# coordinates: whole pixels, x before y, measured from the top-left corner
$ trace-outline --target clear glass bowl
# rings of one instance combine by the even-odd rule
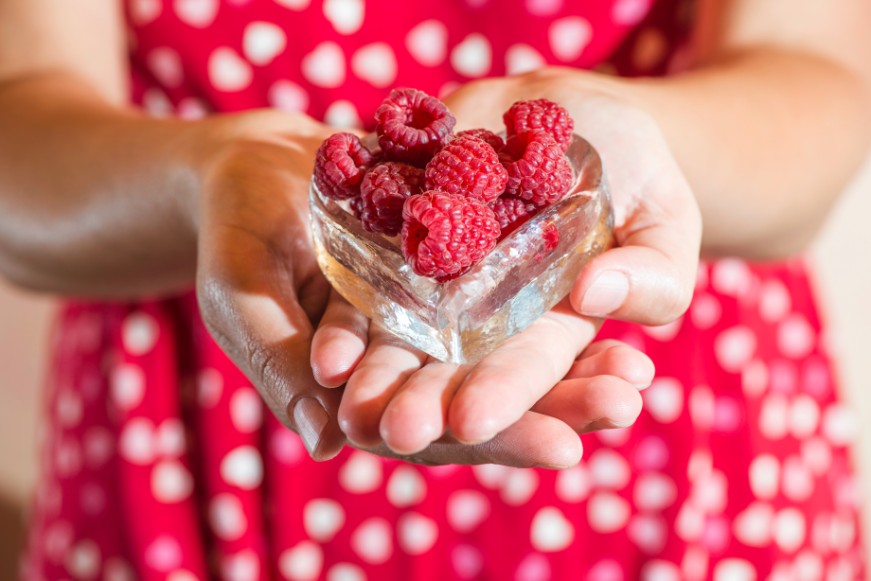
[[[523,330],[567,295],[586,262],[613,245],[613,214],[600,157],[590,144],[576,135],[567,153],[575,174],[574,182],[567,195],[556,204],[537,215],[499,243],[491,253],[461,277],[442,283],[415,274],[402,256],[399,237],[388,237],[366,231],[352,214],[348,204],[323,197],[312,181],[310,187],[311,216],[317,260],[325,276],[336,290],[363,313],[415,347],[442,361],[454,363],[471,363],[480,359],[509,337]],[[559,234],[555,245],[554,228]]]

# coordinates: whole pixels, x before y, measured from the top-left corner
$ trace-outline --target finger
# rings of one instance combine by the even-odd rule
[[[369,320],[335,291],[331,290],[328,304],[312,340],[311,364],[315,379],[323,387],[338,387],[346,383],[352,372],[362,359],[368,343]]]
[[[566,423],[579,433],[600,429],[626,427],[634,423],[642,408],[642,399],[638,389],[628,382],[614,376],[599,376],[590,378],[570,379],[560,382],[532,408],[535,412],[551,416]]]
[[[564,300],[523,332],[511,338],[475,366],[455,395],[450,407],[448,420],[451,433],[461,442],[476,443],[488,440],[515,422],[545,393],[566,375],[581,351],[593,338],[597,329],[595,323],[573,313]]]
[[[310,455],[317,460],[325,460],[337,455],[346,441],[336,420],[340,393],[321,388],[315,381],[309,364],[312,329],[308,316],[298,303],[293,288],[292,275],[271,260],[272,255],[258,238],[238,230],[217,227],[207,231],[213,234],[203,245],[209,247],[208,252],[201,251],[198,264],[198,299],[203,320],[216,341],[253,383],[277,418],[300,435]]]
[[[363,358],[347,382],[339,410],[339,420],[341,428],[351,442],[360,447],[371,448],[381,442],[379,426],[382,414],[393,395],[412,373],[418,370],[426,360],[426,355],[415,349],[377,325],[372,325],[370,329],[369,346]]]
[[[461,384],[468,372],[468,367],[435,362],[428,364],[412,375],[400,388],[386,407],[380,422],[380,436],[388,447],[396,453],[405,455],[418,453],[445,434],[447,412],[452,396]]]
[[[628,382],[638,389],[643,389],[649,386],[653,379],[655,371],[654,364],[646,354],[624,343],[614,340],[603,340],[595,343],[588,347],[574,363],[565,379],[571,379],[606,375],[613,376]]]
[[[666,201],[668,209],[654,205],[649,201],[641,202],[626,223],[615,229],[618,247],[607,251],[594,259],[577,280],[570,295],[572,304],[577,312],[594,317],[607,317],[650,325],[665,324],[679,317],[689,305],[695,281],[701,240],[701,222],[697,208],[683,179],[680,175],[671,177],[671,182],[677,182],[681,195],[673,195]]]
[[[583,452],[583,446],[576,433],[565,423],[552,417],[527,411],[519,420],[489,441],[471,445],[461,444],[447,437],[433,443],[418,453],[409,455],[398,454],[383,443],[370,451],[383,456],[426,465],[461,464],[465,465],[494,464],[516,467],[539,467],[553,469],[569,468],[580,462]]]

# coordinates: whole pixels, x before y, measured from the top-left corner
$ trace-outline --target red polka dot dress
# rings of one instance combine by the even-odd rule
[[[857,485],[846,453],[857,424],[837,395],[819,321],[802,263],[755,267],[733,259],[702,265],[692,306],[682,319],[658,329],[609,322],[603,333],[644,349],[656,362],[658,378],[644,393],[645,409],[634,427],[584,436],[585,457],[579,466],[561,472],[499,467],[419,467],[347,449],[335,462],[310,462],[298,437],[281,426],[265,409],[254,388],[217,347],[203,327],[192,295],[133,303],[70,303],[57,321],[38,482],[22,576],[27,579],[128,580],[444,581],[448,580],[719,581],[858,580],[866,573],[858,532]],[[380,0],[127,0],[134,98],[153,115],[197,118],[210,113],[269,107],[305,112],[338,127],[361,125],[392,86],[414,86],[436,95],[474,78],[528,71],[547,63],[641,74],[662,74],[692,12],[667,0],[458,0],[407,2]]]

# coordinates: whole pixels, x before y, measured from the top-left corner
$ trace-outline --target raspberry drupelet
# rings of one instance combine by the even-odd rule
[[[413,89],[394,89],[375,112],[376,128],[379,144],[386,158],[422,167],[450,140],[456,120],[441,101],[421,91]]]
[[[379,232],[393,237],[400,232],[402,225],[402,212],[405,199],[421,193],[424,181],[424,173],[422,169],[398,162],[385,162],[377,165],[367,172],[362,181],[360,188],[361,195],[360,199],[359,214],[364,229],[373,232]]]
[[[359,193],[359,186],[365,172],[373,161],[373,155],[361,142],[358,136],[348,133],[337,133],[327,138],[321,145],[316,154],[314,171],[313,175],[316,187],[326,196],[338,200],[344,200],[356,197]]]
[[[536,207],[531,203],[516,197],[506,195],[498,198],[491,204],[491,209],[493,210],[501,229],[500,241],[505,238],[534,216],[537,211]]]
[[[500,227],[492,210],[480,201],[462,195],[433,191],[428,191],[406,200],[403,211],[402,252],[407,262],[418,275],[433,278],[440,283],[451,280],[463,274],[483,258],[495,247],[500,235]]]
[[[563,153],[567,150],[572,141],[574,122],[567,110],[555,102],[545,99],[537,99],[528,101],[517,101],[504,113],[503,118],[508,138],[521,133],[532,130],[542,130],[548,132],[560,146]]]
[[[500,162],[499,156],[489,144],[475,137],[464,136],[455,138],[433,157],[426,167],[425,177],[427,190],[436,190],[448,193],[459,193],[488,203],[496,198],[504,191],[508,178],[507,172]]]
[[[573,173],[569,162],[559,146],[547,132],[540,130],[533,130],[511,136],[500,153],[500,158],[508,173],[508,180],[505,191],[506,195],[514,196],[531,203],[539,209],[557,201],[565,195],[570,187],[573,179]]]
[[[482,140],[490,145],[497,153],[504,145],[504,140],[497,134],[489,130],[481,128],[475,128],[477,129],[472,129],[461,131],[456,134],[456,137],[471,137]]]

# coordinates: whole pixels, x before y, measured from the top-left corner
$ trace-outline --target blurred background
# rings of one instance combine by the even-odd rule
[[[36,476],[36,428],[42,380],[47,359],[47,346],[54,305],[51,299],[27,294],[0,282],[0,579],[15,579],[16,556],[23,540],[23,512]],[[867,225],[871,211],[871,161],[865,170],[841,199],[808,256],[817,273],[817,285],[828,326],[828,342],[837,359],[844,395],[856,412],[861,426],[871,425],[871,358],[867,353],[871,340],[871,257],[867,249],[871,247],[871,228]],[[871,499],[871,428],[862,432],[855,454],[863,479],[862,498]],[[865,531],[871,531],[871,503],[865,510]]]

